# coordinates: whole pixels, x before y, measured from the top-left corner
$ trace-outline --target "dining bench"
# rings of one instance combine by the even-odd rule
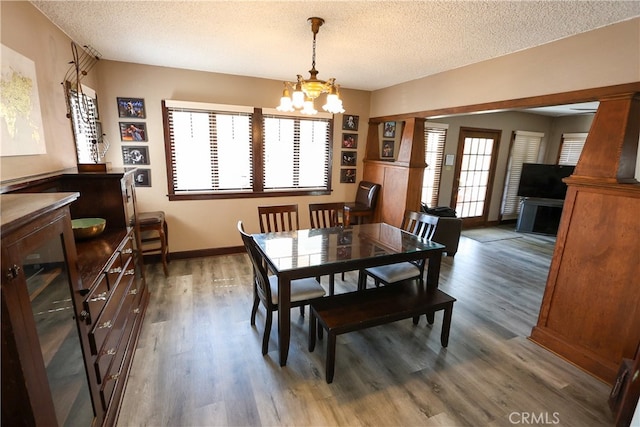
[[[316,334],[322,339],[322,330],[327,330],[326,371],[325,375],[327,384],[334,380],[336,340],[337,335],[364,329],[410,318],[414,318],[414,324],[418,323],[419,316],[423,314],[432,314],[443,309],[444,315],[440,339],[442,347],[447,347],[448,343],[453,304],[456,299],[438,289],[429,291],[422,288],[417,281],[411,281],[391,285],[322,297],[311,301],[310,305],[309,326],[309,339],[308,348],[310,352],[314,352],[316,341]],[[317,330],[318,325],[323,329]]]

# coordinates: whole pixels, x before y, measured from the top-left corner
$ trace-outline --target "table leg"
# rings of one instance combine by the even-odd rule
[[[442,252],[434,252],[429,255],[428,260],[427,280],[426,282],[428,291],[432,291],[438,288],[442,256]]]
[[[278,280],[278,285],[279,289],[278,294],[278,332],[279,354],[279,358],[280,366],[285,366],[287,361],[290,339],[290,279],[280,276]]]

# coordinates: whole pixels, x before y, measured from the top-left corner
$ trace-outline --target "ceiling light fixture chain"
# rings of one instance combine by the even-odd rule
[[[316,63],[316,48],[317,44],[316,37],[320,27],[325,22],[323,18],[313,17],[308,19],[311,24],[311,29],[313,34],[312,53],[312,68],[309,70],[310,78],[306,80],[298,73],[296,82],[284,82],[284,88],[280,103],[276,110],[287,112],[292,112],[299,109],[302,114],[312,115],[317,113],[313,102],[323,93],[327,93],[327,101],[323,108],[326,111],[333,114],[345,112],[339,94],[339,87],[335,82],[335,77],[325,81],[317,79],[318,72],[315,67]]]

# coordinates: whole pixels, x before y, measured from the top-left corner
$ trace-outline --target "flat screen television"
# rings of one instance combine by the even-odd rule
[[[562,179],[571,175],[574,170],[575,166],[544,164],[528,163],[524,163],[523,166],[517,195],[523,197],[555,199],[564,199],[566,194],[567,186]]]

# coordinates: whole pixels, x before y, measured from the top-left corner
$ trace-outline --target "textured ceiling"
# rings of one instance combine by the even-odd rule
[[[322,80],[334,77],[341,86],[352,89],[375,90],[525,49],[635,17],[640,16],[640,1],[350,1],[30,1],[78,44],[92,46],[101,54],[103,59],[293,81],[297,73],[307,77],[311,66],[312,34],[307,18],[317,16],[326,19],[317,36],[316,67]]]

